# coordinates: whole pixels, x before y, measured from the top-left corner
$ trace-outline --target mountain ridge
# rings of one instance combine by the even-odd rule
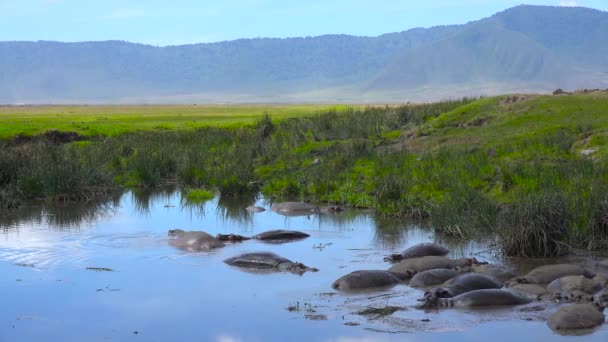
[[[543,92],[558,88],[608,88],[608,45],[601,42],[608,41],[608,13],[594,9],[521,5],[463,25],[449,25],[413,29],[371,37],[331,34],[313,37],[240,39],[229,41],[167,46],[163,47],[117,40],[80,42],[28,41],[0,42],[0,103],[124,103],[249,102],[380,102],[423,101],[468,95],[490,95],[521,90]]]

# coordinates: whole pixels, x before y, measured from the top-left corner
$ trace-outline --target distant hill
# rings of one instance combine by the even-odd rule
[[[374,37],[359,37],[343,35],[280,39],[245,39],[215,43],[160,47],[118,41],[67,43],[43,41],[35,42],[0,42],[0,103],[130,103],[279,102],[372,102],[433,100],[468,95],[489,95],[506,92],[548,91],[558,88],[606,88],[608,82],[608,13],[586,8],[531,6],[524,5],[507,10],[488,18],[462,25],[421,28]]]

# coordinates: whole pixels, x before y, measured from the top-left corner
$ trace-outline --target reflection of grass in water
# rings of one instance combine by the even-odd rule
[[[97,198],[87,202],[69,202],[65,203],[49,202],[36,205],[26,205],[14,210],[4,211],[0,211],[0,229],[11,229],[17,227],[22,223],[27,222],[32,222],[36,224],[40,224],[44,223],[52,228],[61,230],[79,228],[83,223],[92,222],[111,215],[117,211],[123,193],[117,192],[110,195]]]
[[[238,222],[247,222],[252,220],[253,213],[247,211],[246,207],[255,203],[258,195],[255,193],[245,193],[238,196],[220,196],[216,210],[217,214],[225,220],[232,220]]]

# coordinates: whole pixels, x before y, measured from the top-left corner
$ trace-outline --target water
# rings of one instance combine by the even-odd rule
[[[167,341],[171,340],[234,341],[440,341],[447,339],[458,341],[506,340],[573,339],[554,334],[543,322],[556,306],[547,303],[543,311],[526,313],[517,308],[494,310],[449,310],[426,312],[413,308],[421,292],[403,285],[379,293],[352,295],[336,294],[329,285],[338,277],[358,269],[387,269],[382,257],[420,242],[435,241],[432,232],[419,225],[379,219],[364,212],[350,211],[336,215],[323,215],[307,217],[283,217],[271,211],[249,215],[243,208],[256,201],[213,200],[203,205],[188,205],[182,202],[179,193],[168,190],[154,193],[132,192],[115,196],[107,202],[53,207],[33,205],[0,217],[0,291],[4,294],[0,314],[0,341]],[[248,236],[270,229],[292,229],[309,233],[311,238],[287,244],[273,245],[251,240],[227,246],[209,253],[187,253],[173,248],[167,244],[167,229],[205,230],[213,235],[232,233]],[[321,270],[300,276],[288,273],[252,274],[228,266],[221,261],[237,254],[253,251],[270,251]],[[473,256],[483,260],[504,262],[486,242],[439,241],[452,250],[452,257]],[[405,308],[385,317],[365,317],[355,313],[371,306],[381,307],[387,304]],[[591,341],[608,341],[608,327],[604,326],[583,339]],[[87,266],[109,268],[112,272],[87,270]],[[531,267],[524,260],[517,268]],[[269,208],[262,199],[255,204]]]

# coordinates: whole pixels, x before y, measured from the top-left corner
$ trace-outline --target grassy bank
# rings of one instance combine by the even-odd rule
[[[181,184],[189,189],[218,190],[224,198],[259,192],[278,198],[329,202],[356,207],[374,208],[383,216],[428,218],[439,234],[464,238],[495,232],[508,255],[549,256],[571,248],[606,249],[608,243],[608,93],[592,93],[561,96],[509,96],[396,107],[342,108],[280,119],[270,116],[256,116],[229,128],[211,127],[184,130],[140,131],[116,135],[96,135],[80,141],[60,145],[43,136],[28,140],[5,139],[0,147],[0,205],[12,206],[16,198],[86,198],[114,187],[153,186],[169,182]]]
[[[86,136],[112,136],[132,132],[194,129],[204,127],[228,127],[254,123],[258,118],[266,113],[277,119],[306,115],[313,113],[326,111],[330,109],[343,110],[347,106],[321,105],[194,105],[188,106],[180,105],[146,106],[0,106],[0,138],[9,138],[16,135],[23,135],[30,136],[40,134],[50,129],[74,132]]]

